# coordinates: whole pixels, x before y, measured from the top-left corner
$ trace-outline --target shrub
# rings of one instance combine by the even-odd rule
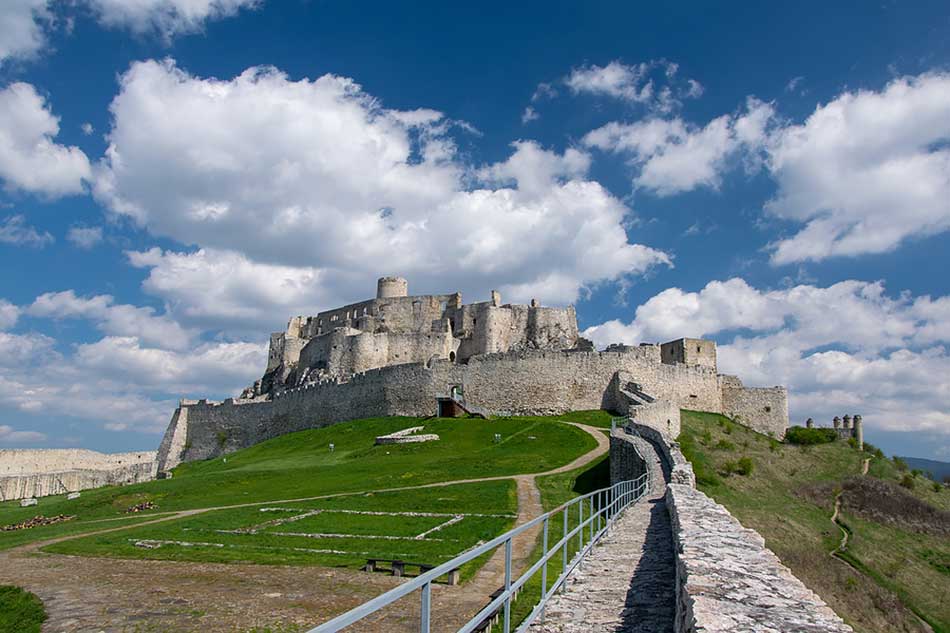
[[[913,489],[915,486],[915,479],[913,475],[909,473],[905,473],[900,481],[900,485],[908,489]]]
[[[721,439],[715,446],[716,449],[721,450],[735,450],[736,447],[735,444],[724,439]]]
[[[702,443],[708,446],[712,441],[712,439],[711,432],[707,429],[703,432],[702,437]]]
[[[774,439],[770,439],[769,442],[769,450],[774,453],[775,452],[779,449],[779,442]]]
[[[786,441],[791,444],[806,445],[820,444],[834,442],[837,438],[837,434],[834,429],[820,428],[807,428],[799,426],[792,426],[787,430],[786,437]]]
[[[748,456],[744,456],[738,460],[737,467],[738,473],[744,476],[747,476],[751,475],[754,469],[754,463],[752,459]]]
[[[857,449],[858,444],[857,443],[857,439],[853,437],[852,437],[848,439],[848,446],[853,449]]]
[[[739,468],[737,462],[733,461],[726,461],[722,466],[721,473],[725,476],[730,476],[738,472]]]
[[[923,471],[919,469],[913,469],[911,472],[914,477],[924,476],[923,475]]]
[[[938,482],[934,482],[933,481],[932,486],[933,491],[938,493],[942,491],[943,486],[939,483]]]
[[[732,424],[727,422],[723,427],[723,429],[724,433],[728,434],[732,434],[733,430],[733,426]]]
[[[33,594],[15,586],[0,586],[0,631],[5,631],[21,633],[39,633],[42,624],[47,618],[42,602]]]
[[[906,462],[898,456],[894,456],[893,459],[894,466],[901,471],[908,471],[908,466]]]

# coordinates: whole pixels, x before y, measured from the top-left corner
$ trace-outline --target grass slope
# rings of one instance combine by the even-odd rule
[[[40,499],[37,507],[20,508],[17,502],[0,503],[0,525],[12,524],[37,515],[75,514],[75,521],[34,529],[0,533],[0,550],[28,542],[101,528],[96,519],[138,520],[168,511],[224,506],[410,486],[445,481],[540,472],[560,467],[597,446],[588,434],[555,418],[429,419],[391,417],[353,421],[282,436],[218,459],[188,463],[176,468],[172,479],[85,491],[80,498],[69,502],[63,496]],[[374,437],[417,425],[425,425],[426,431],[441,435],[438,442],[402,445],[374,446]],[[145,501],[155,502],[157,509],[132,517],[124,513],[132,505]],[[501,436],[501,442],[494,442],[495,433]],[[328,448],[330,442],[336,446],[332,453]]]
[[[869,475],[895,484],[905,476],[888,460],[857,451],[841,441],[805,447],[782,444],[718,415],[683,411],[681,446],[694,466],[700,488],[731,511],[747,527],[757,530],[783,562],[856,630],[869,632],[926,631],[917,616],[926,620],[936,633],[950,632],[950,542],[945,538],[913,531],[896,523],[880,523],[844,510],[841,517],[852,533],[846,556],[859,571],[828,554],[840,543],[842,532],[830,521],[835,496],[846,479],[859,476],[864,458],[871,458]],[[931,483],[920,477],[912,478],[912,495],[941,510],[950,509],[950,490],[935,491]],[[753,471],[748,477],[735,473],[732,466],[745,456],[753,462]]]
[[[40,633],[42,624],[47,618],[42,602],[35,595],[15,586],[0,586],[0,633]]]
[[[214,511],[183,519],[118,532],[73,539],[45,547],[44,551],[65,554],[141,559],[337,566],[361,568],[368,558],[394,558],[432,564],[444,562],[482,541],[489,540],[513,526],[517,510],[516,486],[510,479],[407,491],[368,494],[292,503]],[[414,537],[447,522],[453,516],[414,516],[410,513],[495,516],[468,516],[431,534],[431,538],[419,539]],[[134,543],[147,540],[184,542],[189,545],[166,544],[154,549],[138,547]],[[316,509],[321,513],[276,525],[266,523],[298,516]],[[463,568],[463,578],[468,578],[478,565],[470,564]],[[289,534],[335,534],[331,537],[303,536]],[[256,533],[233,531],[261,526]],[[401,514],[357,514],[352,511],[365,512]]]

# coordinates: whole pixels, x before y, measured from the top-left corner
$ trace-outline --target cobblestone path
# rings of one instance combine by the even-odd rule
[[[566,592],[555,596],[547,606],[545,621],[532,624],[531,631],[539,633],[672,633],[675,614],[675,565],[673,555],[671,526],[664,499],[667,475],[651,444],[635,437],[638,449],[647,460],[650,467],[652,486],[646,498],[630,507],[614,525],[609,536],[605,537],[579,569],[568,580]]]

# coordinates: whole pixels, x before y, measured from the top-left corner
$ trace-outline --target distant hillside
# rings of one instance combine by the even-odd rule
[[[801,446],[779,442],[718,415],[684,411],[680,445],[696,471],[698,486],[737,517],[744,526],[757,530],[780,559],[859,633],[950,633],[950,489],[915,475],[875,452],[860,452],[843,441]],[[870,459],[868,476],[861,476],[864,459]],[[840,508],[837,523],[831,521],[837,504]]]
[[[950,477],[950,463],[940,461],[921,458],[909,457],[899,457],[907,463],[910,469],[918,469],[930,474],[932,479],[939,482],[943,482],[945,477]]]

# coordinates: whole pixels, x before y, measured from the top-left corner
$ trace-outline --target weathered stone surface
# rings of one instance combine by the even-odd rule
[[[582,565],[569,579],[565,593],[556,595],[549,603],[544,621],[535,621],[530,630],[547,633],[672,633],[675,613],[675,570],[669,514],[665,506],[665,468],[651,443],[640,437],[615,434],[611,437],[611,458],[620,451],[628,452],[624,464],[632,468],[630,474],[649,472],[652,485],[646,497],[629,508],[616,522],[611,531],[591,553]]]
[[[117,485],[147,481],[155,478],[157,470],[156,453],[152,451],[112,454],[105,454],[83,449],[10,449],[0,451],[0,500],[6,500],[62,494],[107,485]]]
[[[725,508],[689,485],[670,484],[666,494],[666,503],[671,516],[677,567],[677,633],[707,632],[802,633],[834,632],[841,633],[853,631],[819,597],[794,576],[765,545],[764,540],[755,531],[744,528]]]

